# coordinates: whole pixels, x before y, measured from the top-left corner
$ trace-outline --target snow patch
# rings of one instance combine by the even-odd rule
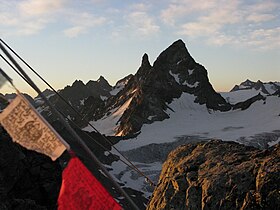
[[[279,143],[280,141],[280,137],[275,141],[268,142],[269,147],[274,146],[274,145]]]
[[[109,97],[105,96],[100,95],[100,99],[103,101],[109,99],[107,98]]]
[[[54,93],[52,94],[51,94],[45,97],[48,99],[56,94]]]
[[[176,63],[178,65],[183,61],[181,60]]]
[[[117,130],[117,125],[120,118],[131,102],[131,101],[133,97],[132,97],[126,101],[123,105],[112,110],[111,109],[111,114],[107,115],[109,116],[105,116],[101,119],[96,121],[91,121],[90,124],[94,126],[100,133],[107,135],[114,135],[116,130]],[[88,126],[82,129],[85,131],[86,131],[90,132],[94,130],[90,127],[92,126]]]
[[[186,85],[191,88],[195,88],[198,87],[199,83],[197,80],[194,84],[190,84],[185,81],[183,84],[184,85]]]
[[[156,116],[154,115],[152,116],[150,116],[146,119],[151,120]]]
[[[175,81],[179,84],[180,84],[179,75],[180,74],[173,74],[170,69],[169,74],[174,77]]]
[[[190,68],[188,71],[189,75],[193,74],[194,69],[190,70]]]
[[[118,83],[113,89],[113,90],[110,91],[110,94],[113,95],[117,95],[124,87],[126,83],[124,82],[120,82],[122,83]]]
[[[274,84],[270,84],[266,83],[268,84],[264,84],[265,89],[267,90],[269,94],[273,94],[277,89]]]

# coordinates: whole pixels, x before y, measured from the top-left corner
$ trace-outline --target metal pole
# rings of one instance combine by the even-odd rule
[[[65,120],[63,117],[56,109],[48,100],[41,91],[26,73],[9,53],[2,44],[3,43],[0,43],[0,47],[1,49],[10,60],[13,64],[27,80],[29,85],[33,88],[44,101],[50,108],[58,117],[61,122],[74,138],[81,146],[88,155],[98,166],[111,181],[119,192],[127,199],[130,204],[135,210],[140,210],[127,194],[112,177],[107,170],[83,141],[73,129]]]

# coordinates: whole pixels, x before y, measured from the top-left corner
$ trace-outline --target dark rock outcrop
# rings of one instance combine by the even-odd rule
[[[96,108],[97,103],[101,107],[105,106],[102,101],[110,96],[111,96],[110,92],[112,88],[109,83],[105,80],[103,76],[99,76],[101,77],[96,81],[90,80],[86,85],[80,80],[76,80],[71,86],[67,86],[63,89],[59,91],[59,94],[78,111],[83,114],[85,109],[85,104],[87,104],[89,114],[93,108]],[[49,99],[52,104],[65,116],[76,122],[79,126],[84,126],[87,124],[82,122],[76,112],[71,109],[58,95],[52,95]],[[51,122],[55,121],[56,119],[45,105],[42,105],[39,109],[44,116]],[[93,106],[88,106],[88,102],[93,102]],[[95,118],[91,117],[91,120]]]
[[[276,96],[280,97],[280,89],[273,94],[275,96]]]
[[[218,140],[213,140],[205,143],[188,144],[180,147],[170,153],[162,168],[159,182],[147,207],[147,210],[158,209],[156,210],[165,209],[183,210],[192,209],[225,209],[229,210],[242,209],[280,209],[280,144],[265,150],[261,150],[231,142],[225,142]]]
[[[58,162],[59,161],[53,162],[50,158],[36,152],[27,150],[20,146],[12,142],[8,134],[0,127],[0,135],[1,139],[0,144],[0,210],[12,210],[16,209],[25,210],[56,209],[57,199],[61,183],[61,174],[62,170]]]
[[[259,94],[253,97],[248,99],[245,101],[237,103],[233,105],[233,110],[238,109],[244,110],[249,108],[253,103],[259,100],[263,100],[265,104],[266,97],[265,97],[259,93]]]

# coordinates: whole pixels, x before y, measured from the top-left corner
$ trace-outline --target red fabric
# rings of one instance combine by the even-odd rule
[[[62,175],[63,179],[58,200],[58,210],[120,210],[121,208],[120,206],[106,190],[101,184],[82,163],[77,157],[73,157],[70,161],[67,166]]]

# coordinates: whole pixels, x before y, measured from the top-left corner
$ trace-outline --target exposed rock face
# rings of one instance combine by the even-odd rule
[[[104,77],[100,76],[100,78],[96,81],[90,81],[86,84],[79,80],[76,80],[71,86],[67,86],[62,90],[59,91],[60,95],[67,101],[77,110],[83,113],[85,108],[85,103],[87,104],[94,101],[93,106],[87,106],[89,114],[91,112],[92,108],[96,108],[96,104],[101,107],[105,105],[101,102],[111,96],[110,92],[112,88]],[[49,98],[50,102],[67,117],[71,118],[74,121],[82,126],[84,126],[79,119],[76,113],[67,105],[66,105],[64,101],[60,99],[60,97],[56,95],[50,95]],[[56,119],[43,104],[39,109],[44,116],[47,117],[50,122],[55,121]],[[85,100],[89,100],[87,103]],[[91,117],[92,120],[95,117]]]
[[[259,94],[253,97],[248,99],[245,101],[234,104],[233,107],[234,111],[235,109],[239,109],[244,110],[248,108],[255,102],[259,100],[263,100],[265,104],[266,97],[265,97],[259,93]]]
[[[108,99],[106,106],[107,112],[117,107],[119,107],[129,100],[131,100],[128,107],[119,120],[118,129],[116,133],[119,135],[124,135],[133,134],[137,132],[141,129],[142,125],[165,119],[169,117],[165,111],[169,109],[168,104],[172,102],[174,98],[179,98],[183,92],[195,95],[196,99],[195,102],[201,104],[205,104],[208,108],[216,110],[227,111],[231,109],[231,105],[227,103],[221,95],[215,92],[208,79],[207,72],[203,66],[195,62],[191,56],[182,40],[178,40],[160,54],[152,66],[148,59],[148,55],[144,54],[142,58],[142,63],[136,74],[132,77],[130,79],[125,87],[116,95]]]
[[[158,209],[156,210],[165,209],[183,210],[192,209],[261,209],[280,209],[280,144],[265,150],[260,150],[231,142],[224,142],[217,140],[209,141],[211,142],[184,145],[171,152],[163,166],[159,182],[147,207],[147,210]]]
[[[273,94],[274,95],[280,97],[280,89]]]

